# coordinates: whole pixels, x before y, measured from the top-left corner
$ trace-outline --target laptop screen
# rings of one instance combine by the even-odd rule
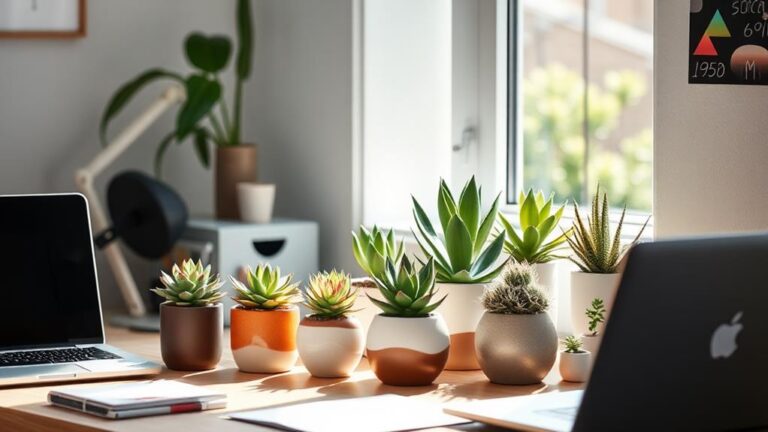
[[[42,347],[103,342],[103,336],[91,236],[86,202],[83,196],[73,194],[41,196],[0,196],[0,291],[2,295],[0,308],[0,349]]]

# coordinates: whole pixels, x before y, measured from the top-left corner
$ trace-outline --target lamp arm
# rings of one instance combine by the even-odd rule
[[[120,156],[166,111],[175,105],[184,101],[186,94],[183,87],[177,84],[172,84],[150,105],[124,129],[104,148],[100,151],[88,165],[76,171],[75,180],[78,188],[85,196],[89,204],[93,226],[96,232],[101,232],[110,226],[103,206],[94,187],[94,179],[116,160]],[[129,312],[133,316],[142,316],[146,315],[146,309],[122,251],[117,243],[113,242],[103,249]]]

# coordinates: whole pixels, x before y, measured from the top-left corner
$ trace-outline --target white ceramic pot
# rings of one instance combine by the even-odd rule
[[[246,222],[257,223],[269,223],[272,218],[276,188],[277,187],[273,184],[246,183],[237,183],[238,202],[241,219]]]
[[[582,345],[583,349],[592,353],[592,361],[597,356],[602,339],[602,334],[592,335],[585,334],[581,336]]]
[[[313,376],[323,378],[349,377],[360,362],[364,349],[364,334],[359,320],[354,317],[321,320],[305,317],[299,325],[297,336],[297,348],[303,364]]]
[[[470,284],[436,283],[437,299],[447,294],[446,299],[437,310],[445,319],[449,330],[451,347],[446,366],[446,370],[476,370],[480,369],[475,350],[475,332],[478,324],[485,310],[481,304],[481,297],[486,289],[486,284]]]
[[[557,329],[559,311],[558,306],[559,301],[558,284],[557,261],[550,261],[552,262],[534,264],[533,267],[538,276],[538,284],[549,300],[549,307],[548,312],[553,324]]]
[[[560,361],[559,368],[562,379],[565,381],[580,383],[587,381],[591,372],[591,353],[587,351],[584,351],[576,353],[571,353],[562,351],[560,355]]]
[[[450,340],[446,324],[440,314],[434,313],[429,316],[412,318],[377,315],[372,322],[367,337],[366,352],[371,369],[384,384],[403,386],[413,386],[430,385],[443,370],[448,358]]]
[[[605,318],[608,319],[621,276],[620,273],[603,274],[595,273],[571,272],[571,321],[573,334],[584,334],[588,333],[588,320],[585,313],[590,306],[594,298],[601,298],[604,302],[606,310]],[[604,324],[598,326],[597,332],[602,333]]]

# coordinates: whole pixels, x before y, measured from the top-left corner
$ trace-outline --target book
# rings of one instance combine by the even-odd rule
[[[55,406],[79,411],[105,418],[119,419],[207,410],[226,407],[226,395],[201,387],[170,380],[155,380],[128,384],[92,387],[72,387],[49,391],[48,402]]]

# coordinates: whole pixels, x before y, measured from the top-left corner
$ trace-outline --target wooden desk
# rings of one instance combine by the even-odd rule
[[[489,383],[481,372],[443,372],[434,385],[427,387],[394,387],[381,384],[363,361],[353,377],[346,379],[320,379],[311,377],[302,366],[298,366],[288,373],[273,375],[248,374],[239,372],[233,362],[229,348],[225,347],[222,360],[218,368],[211,371],[190,373],[165,370],[157,378],[177,379],[191,384],[205,386],[228,394],[228,406],[224,409],[195,413],[150,417],[115,421],[103,419],[46,405],[46,395],[53,386],[0,389],[0,430],[27,431],[130,431],[153,432],[181,431],[185,432],[206,431],[262,431],[270,429],[226,419],[226,413],[264,407],[289,404],[304,401],[394,393],[406,396],[422,398],[442,403],[523,395],[559,389],[566,390],[579,389],[580,385],[561,382],[556,366],[545,380],[545,384],[533,386],[502,386]],[[162,364],[159,351],[159,334],[141,333],[107,327],[107,342]],[[471,424],[442,430],[499,430],[480,424]],[[78,384],[70,383],[62,385],[104,385],[104,381]]]

